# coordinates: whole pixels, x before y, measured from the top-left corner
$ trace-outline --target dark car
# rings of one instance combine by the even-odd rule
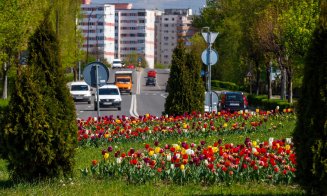
[[[156,78],[152,77],[148,77],[146,81],[146,86],[147,86],[151,85],[156,86]]]
[[[220,100],[220,104],[221,110],[236,111],[247,109],[248,105],[248,102],[245,95],[241,92],[223,92],[221,95]]]

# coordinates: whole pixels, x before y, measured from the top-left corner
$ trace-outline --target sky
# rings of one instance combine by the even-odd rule
[[[202,9],[205,4],[206,0],[90,0],[94,3],[131,3],[133,4],[133,8],[152,9],[158,9],[163,11],[164,9],[175,8],[191,8],[193,12],[193,14],[200,14],[199,10],[201,7]]]

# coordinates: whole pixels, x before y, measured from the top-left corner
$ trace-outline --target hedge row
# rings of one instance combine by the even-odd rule
[[[272,110],[276,109],[277,106],[279,106],[279,110],[281,110],[289,108],[294,108],[294,102],[293,104],[289,103],[285,100],[275,99],[270,99],[270,101],[267,97],[267,95],[258,95],[260,96],[252,95],[248,95],[247,98],[250,106],[257,107],[259,107],[265,110]]]
[[[239,91],[240,89],[240,88],[237,84],[230,82],[221,81],[217,80],[212,80],[211,82],[211,86],[213,90],[224,90]]]

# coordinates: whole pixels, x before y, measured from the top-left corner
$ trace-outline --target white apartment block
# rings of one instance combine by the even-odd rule
[[[149,68],[154,68],[155,56],[155,15],[156,11],[141,9],[132,9],[132,4],[127,3],[109,4],[91,4],[89,0],[84,0],[81,6],[83,16],[82,21],[79,22],[79,27],[83,32],[84,38],[83,50],[90,54],[92,54],[105,59],[111,64],[114,58],[119,58],[123,60],[126,56],[132,53],[137,53],[140,57],[142,56],[147,62]]]
[[[108,4],[86,4],[87,2],[83,4],[82,3],[81,8],[82,17],[78,26],[83,33],[84,37],[83,50],[87,52],[88,57],[90,53],[95,56],[99,59],[105,59],[110,63],[115,57],[115,22],[114,18],[115,14],[115,6]]]
[[[191,9],[165,9],[163,15],[157,15],[156,22],[156,62],[166,65],[170,65],[171,63],[173,51],[177,45],[179,40],[183,40],[186,45],[190,45],[191,44],[189,40],[197,31],[192,25],[193,18]]]
[[[155,11],[151,10],[139,9],[116,9],[115,26],[116,31],[115,38],[115,49],[117,58],[123,59],[133,52],[139,55],[137,56],[142,56],[147,62],[149,68],[154,68],[155,56]]]
[[[92,4],[90,0],[83,0],[81,7],[82,17],[79,23],[79,27],[82,31],[84,36],[83,50],[87,52],[87,56],[91,55],[95,56],[99,59],[105,59],[111,64],[114,58],[119,58],[123,60],[130,54],[135,53],[146,60],[149,68],[154,68],[155,62],[167,65],[171,64],[173,50],[176,47],[179,40],[183,40],[187,46],[190,44],[189,39],[195,34],[196,29],[192,27],[192,22],[193,18],[191,9],[165,9],[164,12],[158,10],[132,9],[132,4],[128,3],[118,3]]]

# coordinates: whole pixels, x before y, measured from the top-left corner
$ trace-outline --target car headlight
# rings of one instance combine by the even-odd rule
[[[119,99],[115,99],[114,102],[121,102],[121,99],[117,98]]]

